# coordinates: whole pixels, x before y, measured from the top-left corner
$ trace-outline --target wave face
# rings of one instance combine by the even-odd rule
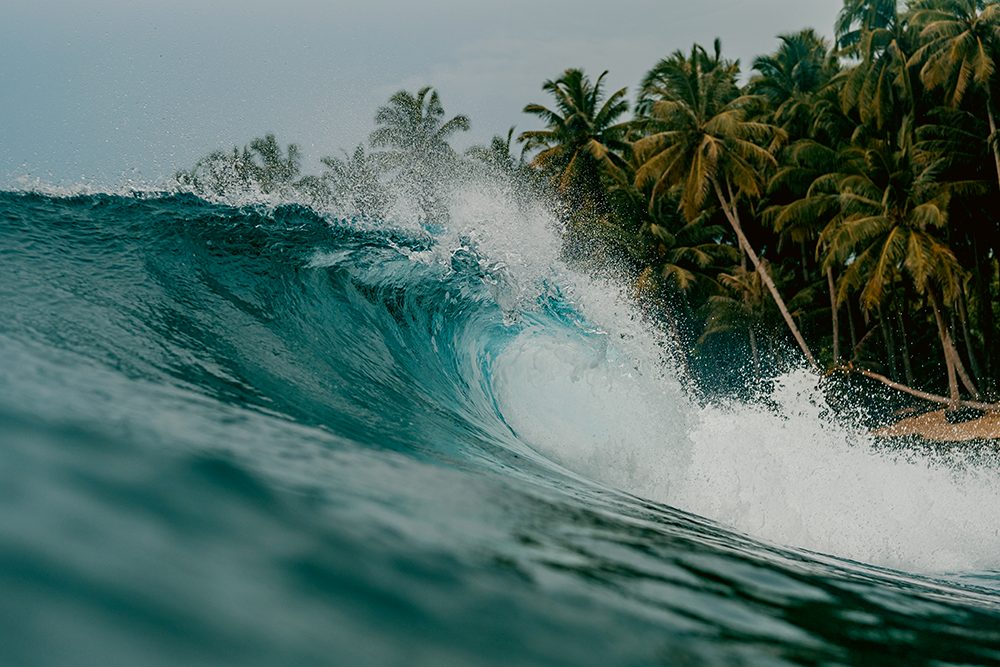
[[[888,450],[832,416],[811,375],[792,371],[760,402],[705,403],[687,396],[673,370],[669,345],[610,287],[579,277],[555,261],[559,245],[545,215],[494,189],[468,186],[457,195],[448,229],[321,215],[303,206],[229,206],[178,193],[145,195],[0,193],[0,663],[14,665],[567,665],[1000,664],[1000,468],[994,456]]]

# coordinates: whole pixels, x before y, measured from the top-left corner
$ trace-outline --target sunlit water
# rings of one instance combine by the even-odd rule
[[[565,665],[1000,664],[1000,463],[991,458],[880,447],[850,418],[834,416],[810,372],[792,371],[761,402],[694,397],[677,376],[672,348],[611,284],[593,282],[558,263],[558,239],[546,214],[498,187],[465,185],[454,194],[448,225],[422,226],[404,211],[382,222],[273,202],[207,202],[189,194],[0,192],[0,665]]]

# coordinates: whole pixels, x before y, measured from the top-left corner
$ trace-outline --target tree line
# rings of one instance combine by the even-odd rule
[[[514,131],[460,157],[447,143],[452,134],[470,128],[465,115],[447,120],[436,91],[398,92],[377,112],[369,150],[322,160],[328,170],[319,176],[299,176],[297,147],[282,152],[271,134],[231,153],[214,152],[177,178],[203,190],[250,182],[266,192],[289,187],[319,203],[346,203],[363,215],[383,216],[396,192],[408,193],[428,220],[447,216],[441,197],[445,181],[470,160],[547,199],[564,228],[564,258],[584,268],[626,275],[632,293],[664,321],[697,373],[733,373],[719,360],[743,348],[750,380],[786,369],[795,349],[817,370],[851,370],[953,407],[996,400],[1000,367],[995,324],[1000,304],[1000,149],[995,117],[996,61],[1000,44],[1000,3],[972,0],[846,0],[835,22],[832,45],[810,29],[779,37],[776,52],[754,58],[747,81],[741,85],[740,62],[724,57],[720,43],[677,51],[656,63],[642,79],[631,110],[625,90],[605,90],[606,71],[595,79],[573,68],[541,86],[551,101],[523,108],[544,127],[519,134],[520,156],[511,155]]]
[[[295,196],[320,207],[339,206],[366,217],[383,218],[388,214],[397,194],[410,197],[424,219],[442,222],[448,212],[442,197],[446,185],[459,169],[460,158],[447,141],[453,134],[470,129],[469,117],[459,115],[447,120],[438,93],[427,86],[414,94],[402,90],[392,96],[387,104],[378,109],[375,118],[377,128],[369,137],[369,152],[362,143],[352,153],[320,158],[325,170],[319,175],[302,175],[300,149],[294,142],[283,150],[272,133],[254,140],[242,149],[234,147],[231,152],[215,151],[199,160],[192,169],[177,172],[175,178],[182,185],[190,187],[196,192],[223,195],[244,191]]]

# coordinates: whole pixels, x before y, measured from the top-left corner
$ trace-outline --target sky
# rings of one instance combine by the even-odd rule
[[[154,185],[215,149],[232,149],[270,131],[283,146],[294,141],[301,148],[304,173],[320,173],[319,157],[353,151],[374,128],[373,114],[395,91],[431,85],[438,90],[448,118],[461,113],[471,117],[472,129],[452,142],[460,150],[517,126],[517,131],[542,128],[538,120],[520,112],[528,102],[552,106],[541,85],[571,67],[582,68],[594,79],[605,69],[608,93],[627,86],[630,99],[643,75],[661,58],[696,42],[710,48],[715,37],[721,38],[725,57],[740,59],[746,78],[754,56],[776,51],[779,36],[809,27],[828,37],[843,0],[680,0],[590,1],[513,0],[506,2],[359,0],[210,1],[204,0],[2,0],[0,14],[0,189],[36,181],[56,185],[88,184],[113,188],[131,183]]]

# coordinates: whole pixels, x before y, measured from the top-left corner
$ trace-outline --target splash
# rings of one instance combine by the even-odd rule
[[[708,518],[752,536],[778,544],[905,571],[943,573],[1000,570],[1000,461],[996,456],[884,445],[848,416],[831,409],[818,377],[803,367],[779,376],[768,393],[753,400],[708,403],[695,397],[678,376],[677,351],[671,340],[653,327],[620,286],[582,276],[552,261],[558,244],[553,222],[540,215],[532,219],[497,198],[497,192],[466,190],[460,198],[465,204],[453,211],[454,224],[470,237],[479,239],[486,258],[502,258],[514,284],[539,285],[546,273],[572,311],[545,311],[522,292],[517,304],[524,312],[524,327],[494,363],[492,382],[502,416],[522,441],[561,466],[609,486]]]

